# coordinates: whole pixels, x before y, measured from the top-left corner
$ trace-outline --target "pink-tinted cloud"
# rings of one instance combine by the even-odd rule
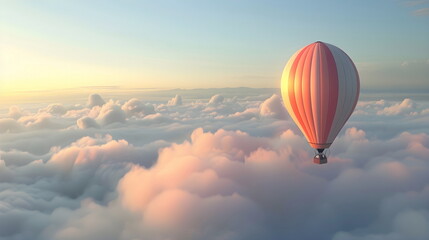
[[[411,99],[407,98],[400,103],[397,103],[391,106],[385,108],[377,112],[380,115],[393,115],[404,114],[409,113],[414,110],[415,106],[415,104]]]
[[[260,105],[260,114],[263,116],[269,116],[280,119],[285,119],[288,115],[283,105],[282,100],[279,96],[274,94]]]

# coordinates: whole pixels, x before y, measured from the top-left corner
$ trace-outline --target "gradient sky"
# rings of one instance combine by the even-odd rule
[[[318,40],[324,41],[340,47],[352,57],[359,69],[363,89],[383,89],[398,90],[429,89],[429,1],[371,1],[334,0],[326,1],[244,1],[240,0],[204,1],[1,1],[0,18],[0,94],[5,95],[18,91],[49,90],[93,86],[117,86],[129,88],[174,88],[247,87],[279,87],[281,73],[289,57],[301,47]]]

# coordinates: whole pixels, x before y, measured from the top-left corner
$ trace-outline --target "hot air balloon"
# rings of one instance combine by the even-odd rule
[[[281,83],[281,91],[284,104],[291,117],[298,126],[306,138],[310,146],[317,150],[314,159],[314,163],[320,164],[327,163],[327,158],[325,153],[325,149],[329,148],[344,125],[353,112],[359,98],[360,84],[358,72],[354,64],[348,55],[338,47],[322,42],[318,41],[304,47],[295,53],[289,60],[283,72]]]

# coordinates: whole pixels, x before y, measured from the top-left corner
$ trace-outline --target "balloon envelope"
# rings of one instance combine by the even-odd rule
[[[322,42],[315,42],[299,50],[291,57],[286,66],[282,75],[281,86],[282,95],[285,106],[291,117],[295,122],[303,133],[311,146],[316,149],[328,149],[352,113],[358,101],[360,88],[359,76],[356,67],[348,55],[336,46]]]

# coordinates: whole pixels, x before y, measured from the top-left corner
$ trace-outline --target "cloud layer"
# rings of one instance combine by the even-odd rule
[[[148,102],[138,98],[105,100],[100,95],[91,95],[87,104],[68,106],[57,103],[30,109],[20,106],[13,106],[0,116],[1,148],[0,173],[0,239],[146,239],[153,240],[232,239],[331,239],[339,240],[410,239],[421,240],[429,238],[429,164],[427,160],[429,155],[429,103],[405,98],[399,101],[382,100],[360,101],[354,114],[332,146],[328,165],[312,165],[312,151],[284,110],[281,99],[278,95],[247,97],[225,97],[215,94],[210,98],[191,98],[177,96],[169,100]]]

